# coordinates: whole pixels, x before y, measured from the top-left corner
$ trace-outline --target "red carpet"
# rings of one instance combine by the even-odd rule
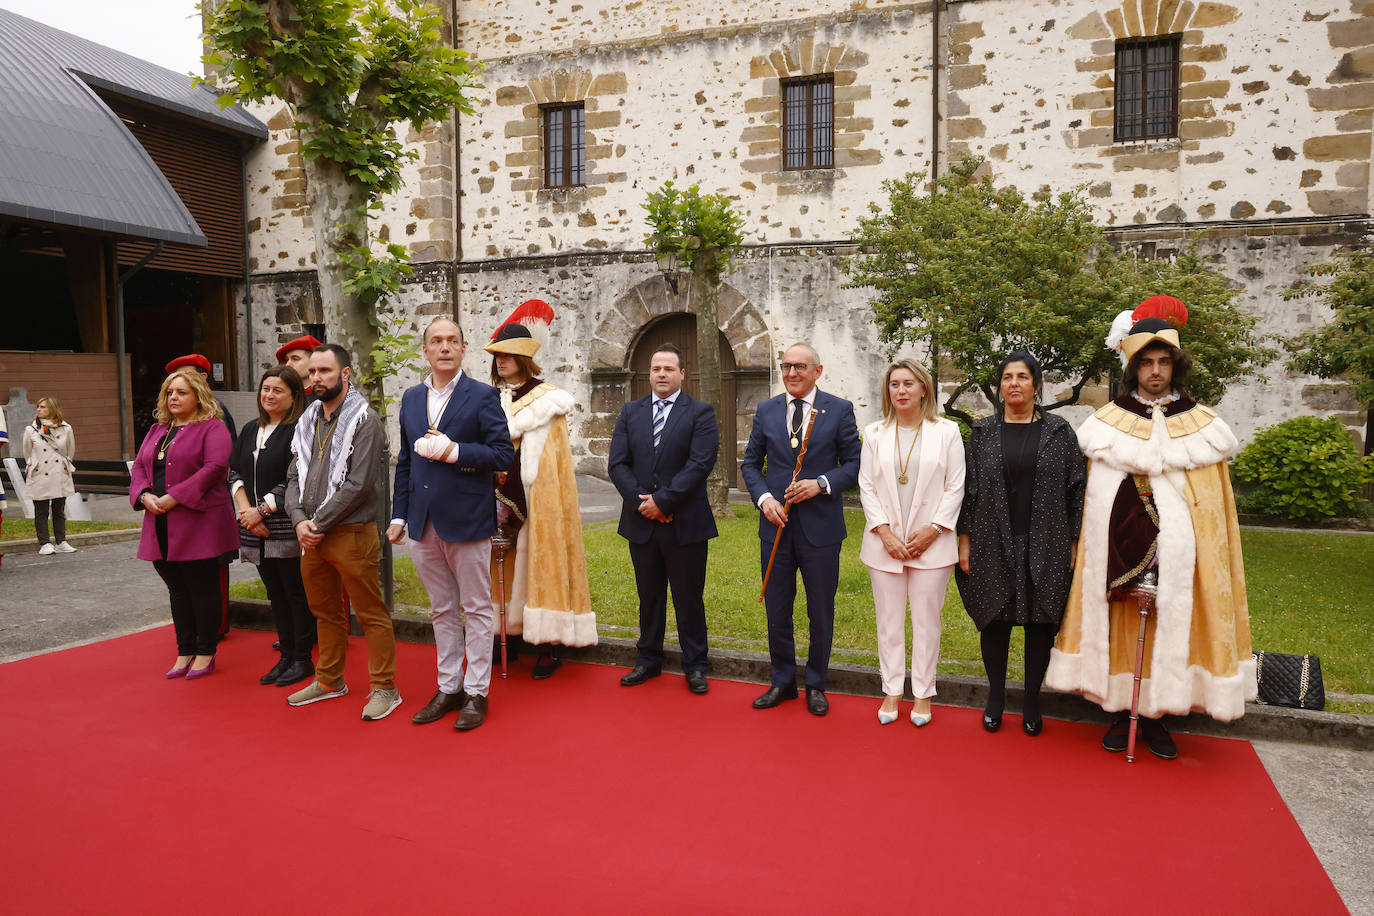
[[[399,646],[401,709],[380,723],[359,721],[367,689],[364,645],[350,646],[348,697],[291,710],[284,689],[256,685],[270,661],[269,635],[236,631],[220,650],[220,672],[199,682],[163,681],[174,650],[169,629],[158,630],[0,666],[0,693],[5,699],[3,912],[367,912],[740,912],[1090,911],[1343,912],[1340,899],[1248,743],[1181,736],[1182,758],[1170,764],[1145,755],[1132,765],[1099,749],[1099,729],[1050,721],[1040,739],[1025,738],[1014,715],[998,735],[982,733],[977,711],[939,707],[933,725],[918,731],[905,720],[879,728],[873,699],[833,695],[830,717],[817,721],[797,701],[765,713],[748,708],[758,686],[713,680],[709,696],[691,696],[677,675],[621,689],[618,669],[568,663],[551,681],[533,682],[526,658],[493,687],[489,721],[471,734],[408,720],[433,692],[433,647]]]

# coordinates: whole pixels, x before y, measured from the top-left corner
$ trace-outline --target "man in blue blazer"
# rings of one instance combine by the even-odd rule
[[[740,471],[760,512],[761,565],[765,570],[776,539],[780,541],[764,598],[768,623],[772,686],[754,701],[754,708],[765,709],[797,697],[793,609],[798,571],[805,588],[809,621],[809,647],[805,676],[808,711],[819,716],[829,711],[824,691],[833,636],[835,594],[838,586],[840,552],[846,532],[840,495],[857,484],[861,446],[852,403],[816,389],[823,368],[813,347],[799,342],[786,350],[780,367],[786,393],[759,403]],[[812,413],[814,418],[804,460],[795,483],[791,479]]]
[[[417,724],[434,722],[453,709],[461,710],[454,727],[463,732],[478,727],[485,718],[493,652],[493,615],[490,580],[491,538],[497,528],[493,473],[510,468],[515,454],[497,390],[464,374],[460,368],[466,345],[460,328],[452,319],[437,318],[426,328],[423,349],[432,374],[403,394],[400,411],[400,440],[395,478],[392,522],[386,534],[393,543],[402,544],[409,528],[412,561],[431,601],[438,663],[438,690],[429,703],[411,718]]]
[[[692,694],[707,693],[708,641],[703,597],[709,540],[718,534],[706,491],[706,480],[715,463],[719,446],[718,426],[713,408],[681,391],[686,375],[680,349],[666,342],[652,354],[650,368],[651,394],[622,407],[610,445],[607,470],[623,501],[618,533],[628,541],[639,598],[640,633],[636,666],[620,680],[623,686],[635,686],[661,674],[664,658],[667,587],[671,587],[687,685]]]

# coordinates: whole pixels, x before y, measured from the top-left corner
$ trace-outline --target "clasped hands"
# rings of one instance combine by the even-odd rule
[[[651,494],[637,494],[640,501],[638,509],[639,513],[649,519],[657,522],[666,523],[671,522],[673,517],[664,513],[657,505]]]
[[[316,547],[323,541],[325,534],[315,524],[312,520],[307,519],[298,523],[295,527],[296,534],[299,542],[303,548],[312,549]]]
[[[924,526],[909,536],[905,542],[901,541],[892,531],[889,525],[885,523],[877,527],[876,532],[880,537],[887,552],[892,559],[903,560],[919,558],[939,536],[939,532],[931,525]]]
[[[416,454],[431,460],[452,463],[456,463],[458,459],[458,445],[442,432],[430,431],[413,443],[413,449]]]
[[[241,507],[238,512],[238,520],[240,525],[254,535],[261,537],[269,537],[269,532],[265,524],[264,517],[256,506]]]
[[[160,515],[179,505],[178,501],[169,494],[158,497],[149,492],[142,495],[141,502],[145,509],[155,515]]]

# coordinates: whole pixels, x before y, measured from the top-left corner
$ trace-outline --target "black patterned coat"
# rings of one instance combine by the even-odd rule
[[[1013,538],[1003,470],[1000,415],[975,421],[966,447],[965,496],[956,531],[970,536],[970,571],[967,576],[956,566],[955,577],[965,608],[980,631],[1010,605],[1020,571],[1015,569]],[[1059,625],[1066,605],[1073,569],[1072,543],[1079,537],[1086,481],[1086,464],[1072,426],[1063,418],[1046,411],[1037,454],[1029,545],[1029,566],[1035,593],[1035,605],[1031,610],[1031,623]]]

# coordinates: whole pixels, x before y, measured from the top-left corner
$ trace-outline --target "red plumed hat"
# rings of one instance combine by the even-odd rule
[[[488,352],[523,352],[523,350],[494,349],[493,346],[502,335],[502,330],[511,324],[520,325],[528,329],[530,337],[538,346],[534,349],[547,348],[549,340],[549,327],[555,316],[553,309],[546,301],[539,299],[530,299],[521,304],[492,334],[491,341],[485,348]]]
[[[1182,301],[1174,297],[1166,295],[1157,295],[1148,298],[1141,302],[1132,313],[1133,323],[1146,318],[1161,318],[1175,328],[1182,328],[1188,322],[1188,309]]]

